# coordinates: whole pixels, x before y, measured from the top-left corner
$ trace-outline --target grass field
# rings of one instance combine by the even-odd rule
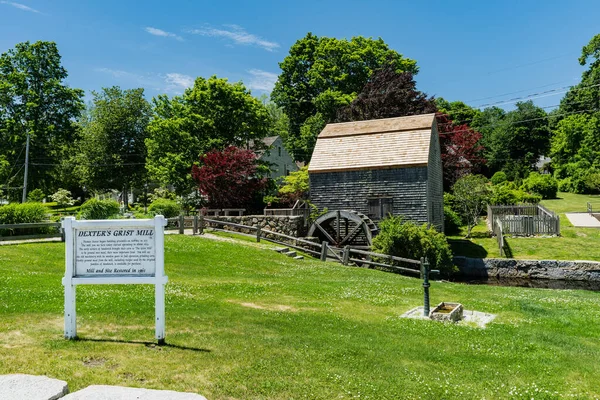
[[[600,195],[580,195],[569,193],[558,193],[558,199],[544,200],[541,204],[560,215],[561,236],[544,238],[506,237],[506,241],[514,258],[523,259],[589,260],[600,261],[600,228],[574,228],[565,215],[566,212],[585,212],[587,208],[587,202],[591,203],[594,210],[600,211]],[[464,235],[452,236],[450,241],[455,254],[473,257],[500,257],[496,239],[489,236],[485,221],[481,221],[474,230],[472,239],[468,241],[463,239]]]
[[[437,399],[519,399],[600,398],[600,329],[600,293],[466,285],[434,282],[431,289],[432,302],[459,301],[467,308],[499,315],[486,329],[399,318],[401,314],[423,303],[420,280],[382,272],[308,260],[296,261],[248,241],[235,243],[178,235],[166,236],[167,305],[167,347],[153,346],[153,289],[149,286],[82,286],[78,288],[78,341],[63,340],[63,290],[60,282],[64,271],[64,244],[53,243],[0,246],[0,374],[15,373],[43,374],[68,381],[72,391],[95,383],[197,392],[211,399],[405,399],[414,398]]]

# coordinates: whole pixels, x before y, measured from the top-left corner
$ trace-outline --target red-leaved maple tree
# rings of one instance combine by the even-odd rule
[[[480,172],[486,161],[483,156],[484,148],[480,142],[482,134],[474,130],[466,124],[456,125],[444,114],[438,114],[437,119],[442,157],[444,177],[444,185],[447,190],[461,177],[468,174]]]
[[[193,165],[192,170],[192,177],[197,183],[201,194],[207,196],[210,207],[229,208],[241,207],[247,204],[253,197],[256,192],[263,189],[267,183],[267,179],[256,176],[257,170],[257,156],[252,150],[245,150],[234,146],[230,146],[221,151],[214,150],[200,157],[200,166]]]

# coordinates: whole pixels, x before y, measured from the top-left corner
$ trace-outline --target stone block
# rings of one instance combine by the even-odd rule
[[[38,376],[22,374],[11,374],[9,375],[0,375],[0,399],[8,399],[47,400],[60,399],[69,392],[67,382],[60,380],[51,378],[44,376]]]
[[[153,400],[206,400],[206,397],[193,393],[178,392],[165,390],[156,390],[115,386],[99,385],[93,385],[81,390],[65,396],[63,400]]]

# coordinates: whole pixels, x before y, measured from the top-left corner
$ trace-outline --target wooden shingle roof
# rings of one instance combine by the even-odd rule
[[[364,170],[369,169],[382,169],[400,167],[426,166],[428,162],[432,129],[435,119],[435,113],[422,115],[383,119],[333,124],[328,124],[318,136],[309,167],[309,173]]]

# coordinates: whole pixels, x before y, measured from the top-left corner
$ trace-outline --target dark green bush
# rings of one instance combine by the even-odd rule
[[[373,251],[379,253],[413,259],[419,259],[422,257],[427,257],[430,263],[431,269],[438,269],[446,276],[450,275],[454,270],[452,259],[452,252],[444,234],[438,232],[432,228],[427,228],[426,225],[420,226],[410,221],[405,221],[402,217],[390,216],[380,222],[380,231],[373,241]]]
[[[458,213],[456,213],[450,206],[444,205],[444,230],[446,235],[456,235],[460,233],[460,228],[463,224],[462,220]]]
[[[107,219],[115,216],[119,214],[120,208],[119,203],[114,200],[100,200],[95,198],[91,198],[84,203],[80,208],[79,217],[83,219],[95,220],[100,219]]]
[[[175,217],[179,215],[181,211],[181,207],[176,201],[163,198],[156,198],[148,207],[148,213],[154,215],[162,215],[166,218],[171,218]]]
[[[45,197],[45,195],[41,189],[37,188],[27,194],[27,197],[28,201],[33,202],[41,203]]]
[[[491,179],[491,183],[494,185],[497,185],[507,181],[507,177],[506,173],[502,171],[498,171],[493,175]]]
[[[548,174],[540,174],[536,172],[532,172],[523,182],[522,188],[526,191],[536,193],[541,195],[543,199],[551,199],[555,198],[558,190],[558,184],[555,178]]]
[[[507,181],[492,187],[492,193],[489,200],[489,204],[494,205],[509,205],[523,203],[539,203],[542,199],[541,195],[534,193],[528,193],[517,188],[515,184]]]

